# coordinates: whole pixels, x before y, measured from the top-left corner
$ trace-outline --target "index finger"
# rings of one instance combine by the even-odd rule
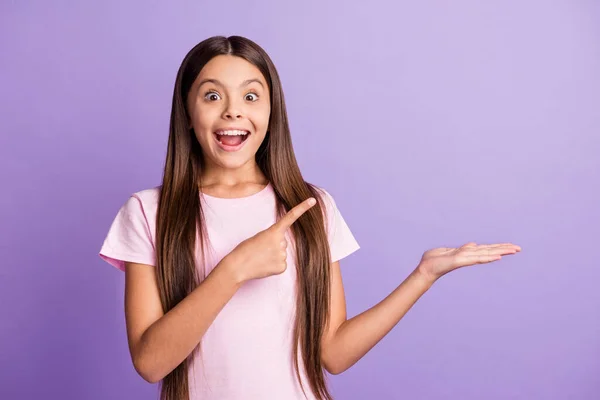
[[[293,208],[287,213],[277,222],[273,226],[274,228],[282,230],[286,230],[292,226],[295,221],[299,218],[308,210],[316,204],[316,200],[312,197],[299,204]]]

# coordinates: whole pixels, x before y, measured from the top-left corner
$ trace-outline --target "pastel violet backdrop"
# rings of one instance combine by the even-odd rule
[[[492,264],[461,269],[440,279],[388,336],[348,372],[330,379],[336,399],[600,400],[600,300],[598,258],[600,231],[600,3],[592,1],[375,1],[249,2],[151,1],[53,2],[4,0],[0,6],[0,170],[2,174],[0,301],[0,399],[155,399],[157,388],[143,381],[133,370],[127,347],[123,309],[124,275],[99,259],[97,253],[115,213],[131,193],[159,184],[164,160],[174,76],[185,53],[200,40],[216,34],[247,36],[262,45],[275,61],[283,81],[296,154],[306,179],[330,190],[363,248],[342,263],[350,317],[376,304],[406,278],[427,248],[508,241],[522,245],[522,253]]]

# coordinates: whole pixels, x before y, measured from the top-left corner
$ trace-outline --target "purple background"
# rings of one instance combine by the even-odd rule
[[[432,247],[511,241],[522,246],[522,253],[495,263],[461,269],[440,279],[384,340],[349,371],[330,380],[337,399],[481,400],[600,399],[600,301],[598,257],[600,228],[600,4],[596,1],[426,1],[416,2],[162,1],[33,2],[3,0],[0,6],[0,121],[1,225],[0,314],[0,399],[155,399],[156,387],[143,381],[133,370],[127,347],[123,309],[124,275],[96,257],[115,212],[132,192],[159,184],[165,154],[172,90],[176,71],[185,53],[200,40],[216,34],[242,34],[258,42],[272,56],[283,81],[297,156],[306,179],[331,191],[363,249],[342,262],[350,317],[379,302],[413,270],[425,250]]]

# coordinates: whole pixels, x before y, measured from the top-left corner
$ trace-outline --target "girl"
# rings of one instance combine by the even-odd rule
[[[111,226],[99,255],[106,261],[125,272],[125,312],[129,348],[136,371],[148,382],[161,382],[161,400],[202,399],[279,399],[331,399],[323,373],[339,374],[353,365],[384,337],[432,284],[446,273],[463,266],[490,262],[521,250],[514,244],[477,245],[471,242],[459,248],[439,248],[425,252],[417,268],[391,295],[367,311],[347,321],[339,261],[360,248],[329,192],[304,181],[294,156],[282,89],[276,69],[263,49],[246,38],[234,36],[209,38],[196,46],[185,56],[175,81],[167,153],[162,185],[135,193],[123,204]]]

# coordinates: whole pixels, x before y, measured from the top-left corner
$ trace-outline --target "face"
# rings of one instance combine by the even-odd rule
[[[268,86],[260,70],[252,64],[242,58],[228,55],[220,55],[210,60],[203,68],[190,89],[187,106],[189,111],[190,123],[201,146],[207,167],[214,166],[227,169],[235,169],[255,164],[255,155],[265,137],[270,117],[270,103]]]

